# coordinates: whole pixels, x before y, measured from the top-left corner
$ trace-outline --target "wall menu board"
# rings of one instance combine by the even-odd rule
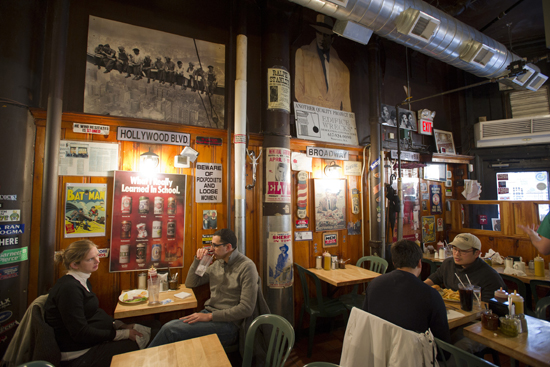
[[[123,171],[114,171],[114,182],[113,209],[111,231],[110,272],[131,271],[137,271],[146,269],[152,266],[156,268],[177,267],[183,267],[183,244],[185,224],[185,199],[187,179],[187,175],[169,174],[158,174],[151,176],[139,172]]]

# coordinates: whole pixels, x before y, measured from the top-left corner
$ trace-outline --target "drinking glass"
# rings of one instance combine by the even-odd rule
[[[479,286],[475,286],[474,284],[473,289],[473,296],[474,294],[473,303],[474,307],[476,310],[480,310],[481,308],[481,287]]]
[[[462,284],[458,284],[461,308],[461,309],[465,311],[472,311],[473,305],[473,286],[468,284],[464,285]]]

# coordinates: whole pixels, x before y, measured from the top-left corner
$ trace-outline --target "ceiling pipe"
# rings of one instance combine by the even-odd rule
[[[337,5],[327,0],[288,0],[323,14],[333,17],[342,22],[351,21],[371,30],[378,35],[480,77],[493,78],[509,74],[508,67],[512,62],[522,60],[521,57],[509,51],[504,45],[421,0],[348,0],[346,7]],[[418,10],[421,17],[435,19],[432,30],[428,29],[427,33],[423,35],[426,39],[414,35],[412,31],[403,33],[403,25],[410,23],[412,18],[418,15]],[[494,55],[488,59],[481,60],[483,65],[476,62],[479,51],[486,51]],[[512,83],[510,79],[504,79],[500,81],[517,89],[526,89],[516,83]],[[416,28],[422,22],[417,22],[412,28]],[[470,57],[475,50],[475,57]],[[479,50],[482,45],[484,50]]]

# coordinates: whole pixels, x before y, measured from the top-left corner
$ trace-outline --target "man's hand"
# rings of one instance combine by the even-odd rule
[[[210,322],[212,319],[212,313],[192,313],[194,314],[180,318],[184,323],[192,324],[198,322]]]
[[[135,324],[124,324],[122,325],[121,325],[119,329],[133,329]]]
[[[203,256],[207,254],[209,250],[208,249],[203,247],[204,248],[200,248],[197,250],[196,257],[199,261],[200,260],[204,257]]]
[[[141,333],[133,329],[130,329],[129,332],[129,339],[135,341],[137,336],[141,337],[144,336]]]

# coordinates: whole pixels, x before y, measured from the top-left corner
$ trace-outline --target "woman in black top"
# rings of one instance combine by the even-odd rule
[[[54,330],[56,340],[61,351],[61,365],[74,367],[79,366],[110,366],[112,356],[119,354],[140,349],[135,341],[137,336],[143,336],[133,329],[133,325],[126,325],[119,321],[115,321],[103,310],[99,306],[98,298],[92,291],[91,284],[88,279],[92,273],[98,269],[99,263],[98,251],[96,245],[90,240],[80,240],[70,244],[66,250],[55,253],[55,259],[56,263],[62,262],[68,271],[66,275],[59,279],[49,293],[45,308],[45,320]]]

